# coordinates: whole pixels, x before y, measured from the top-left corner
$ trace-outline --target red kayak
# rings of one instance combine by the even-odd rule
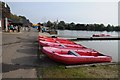
[[[86,48],[84,46],[77,44],[69,40],[62,38],[54,38],[43,36],[39,36],[39,45],[44,46],[48,46],[62,48],[70,48],[68,49],[73,48],[71,49],[76,48]]]
[[[93,34],[92,37],[109,37],[111,35],[103,34]]]
[[[62,43],[73,44],[77,44],[73,42],[68,40],[69,41],[65,40],[67,41],[63,40],[51,39],[44,39],[46,40],[42,40],[40,41],[44,41],[56,43]]]
[[[53,40],[56,39],[54,40],[59,40],[70,41],[68,40],[63,38],[51,37],[43,36],[39,36],[38,38],[39,40],[43,40],[48,39]]]
[[[90,63],[94,63],[107,62],[111,62],[112,60],[113,59],[109,56],[104,55],[99,53],[100,52],[85,50],[80,49],[82,50],[76,50],[66,49],[62,49],[51,47],[43,47],[42,52],[46,54],[49,58],[55,61],[66,64],[75,64]]]
[[[45,37],[39,37],[38,40],[41,41],[42,39],[42,41],[55,42],[60,42],[64,43],[75,44],[75,43],[67,39],[61,38],[57,38]]]
[[[58,43],[54,42],[43,41],[39,41],[39,45],[44,46],[42,47],[46,46],[53,47],[58,47],[62,45],[64,45],[66,47],[79,48],[83,48],[84,46],[77,44],[70,44],[66,42],[67,43],[61,43],[63,42]]]

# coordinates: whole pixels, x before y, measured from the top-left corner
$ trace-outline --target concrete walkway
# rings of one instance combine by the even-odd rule
[[[37,76],[36,71],[34,66],[38,65],[37,64],[37,56],[36,58],[37,54],[38,48],[37,38],[39,34],[38,34],[37,30],[32,29],[30,32],[23,32],[15,34],[9,34],[3,33],[2,50],[2,74],[3,72],[2,77],[5,78],[37,78]]]
[[[0,64],[2,64],[2,33],[0,29]],[[0,80],[2,79],[2,65],[0,65]]]

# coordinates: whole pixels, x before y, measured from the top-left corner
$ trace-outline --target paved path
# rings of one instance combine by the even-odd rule
[[[3,33],[3,40],[2,45],[3,43],[2,50],[2,70],[3,74],[2,77],[5,78],[37,78],[35,67],[32,67],[38,64],[37,63],[37,52],[38,46],[37,39],[38,35],[39,35],[37,31],[32,29],[30,32],[24,32],[17,34],[11,34]]]
[[[2,63],[2,34],[0,30],[0,64]],[[0,80],[2,79],[2,65],[0,65],[0,75]]]

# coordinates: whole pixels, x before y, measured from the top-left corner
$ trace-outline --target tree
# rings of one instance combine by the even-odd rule
[[[53,27],[53,23],[50,21],[49,20],[46,24],[46,27],[50,27],[49,28],[52,32]]]
[[[0,17],[5,18],[5,17],[9,18],[10,16],[10,7],[6,4],[5,3],[0,1]],[[5,7],[5,5],[6,5],[6,6]]]
[[[115,31],[120,31],[120,26],[117,26],[115,27],[114,28]]]
[[[105,30],[104,26],[105,28],[104,24],[94,24],[94,31],[104,31]]]
[[[106,31],[113,31],[113,28],[109,23],[106,28]]]
[[[66,25],[64,21],[60,21],[57,26],[58,28],[59,29],[64,30],[66,26]]]
[[[16,16],[18,15],[10,14],[10,19],[13,21],[11,22],[18,23],[20,22],[20,17]]]
[[[104,27],[105,27],[104,24],[100,24],[99,27],[99,31],[104,31],[105,30]]]
[[[73,30],[75,26],[75,23],[71,22],[73,23],[68,24],[70,23],[66,24],[66,28],[64,29]]]
[[[54,24],[50,21],[48,21],[46,25],[48,27],[52,27],[53,25]]]
[[[86,26],[86,30],[89,31],[94,31],[95,29],[95,25],[93,24],[87,24]]]
[[[46,23],[44,24],[52,30],[60,29],[61,30],[67,29],[68,30],[81,30],[94,31],[106,31],[104,30],[109,31],[120,31],[120,26],[116,26],[116,27],[112,25],[112,27],[109,23],[107,26],[107,27],[103,25],[105,24],[78,24],[80,23],[76,24],[72,22],[73,23],[65,23],[64,21],[60,21],[58,24],[55,22],[51,23],[53,22],[49,21]]]
[[[18,16],[19,18],[19,23],[23,23],[24,26],[28,26],[32,24],[31,23],[29,20],[30,19],[28,19],[24,16]]]

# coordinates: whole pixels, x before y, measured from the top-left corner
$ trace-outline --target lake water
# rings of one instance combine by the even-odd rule
[[[120,51],[119,52],[120,48],[119,50],[120,42],[120,41],[116,40],[90,40],[88,41],[76,41],[76,43],[81,44],[84,46],[87,46],[85,47],[90,48],[102,53],[106,55],[112,56],[112,60],[113,62],[117,62],[120,61],[118,58],[119,58],[118,55]],[[117,32],[105,32],[107,31],[102,32],[88,31],[76,31],[72,30],[74,31],[66,30],[59,30],[58,33],[59,36],[74,37],[90,37],[94,34],[108,34],[112,36],[118,36],[119,33]]]
[[[66,36],[79,37],[77,38],[82,37],[90,37],[94,34],[108,34],[112,36],[118,36],[118,32],[113,31],[115,32],[108,32],[104,31],[100,32],[96,31],[82,31],[68,30],[58,30],[58,35],[61,36]]]

